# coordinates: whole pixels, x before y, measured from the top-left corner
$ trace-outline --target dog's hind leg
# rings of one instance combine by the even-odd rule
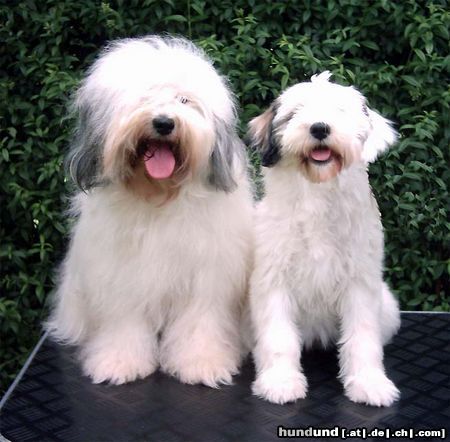
[[[382,287],[382,297],[380,317],[381,331],[383,339],[383,344],[388,343],[397,332],[400,326],[400,314],[398,302],[397,300],[390,290],[387,284],[383,282]]]
[[[86,306],[83,300],[83,294],[77,277],[72,272],[68,271],[69,265],[64,261],[60,271],[60,279],[61,281],[53,299],[54,307],[50,317],[44,324],[44,328],[49,331],[50,335],[56,340],[63,343],[73,344],[77,344],[83,341],[88,332],[88,326],[86,320]]]

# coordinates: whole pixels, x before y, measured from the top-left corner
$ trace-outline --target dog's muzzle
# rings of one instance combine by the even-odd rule
[[[321,143],[316,147],[311,150],[308,156],[309,160],[316,164],[322,165],[326,164],[332,160],[333,152],[323,141],[327,138],[331,131],[331,129],[329,125],[323,122],[315,122],[310,127],[310,134]]]

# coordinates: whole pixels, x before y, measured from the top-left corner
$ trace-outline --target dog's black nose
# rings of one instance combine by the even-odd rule
[[[322,140],[326,138],[330,133],[330,126],[327,124],[323,122],[319,122],[312,124],[310,128],[310,132],[312,136],[319,140]]]
[[[152,121],[153,126],[157,132],[161,135],[166,135],[170,134],[173,130],[175,126],[175,124],[174,120],[164,115],[160,115],[162,116],[155,117]]]

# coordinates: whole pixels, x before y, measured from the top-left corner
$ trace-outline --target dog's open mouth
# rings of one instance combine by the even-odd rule
[[[333,156],[333,152],[332,151],[329,147],[325,146],[319,146],[310,151],[308,158],[316,164],[320,164],[322,165],[326,164],[330,162]]]
[[[151,178],[158,180],[170,178],[174,172],[176,164],[176,160],[174,152],[174,144],[168,141],[152,139],[147,139],[140,145],[140,151],[143,152],[143,159],[146,171]]]

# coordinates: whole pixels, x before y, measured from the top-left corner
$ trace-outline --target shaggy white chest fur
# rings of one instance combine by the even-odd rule
[[[113,298],[108,295],[112,292],[126,294],[128,302],[135,303],[136,308],[160,309],[168,306],[174,296],[179,303],[181,298],[189,298],[195,290],[192,284],[201,272],[212,265],[221,267],[222,275],[241,274],[235,284],[242,286],[248,263],[242,260],[248,255],[249,224],[243,224],[226,216],[232,208],[250,220],[249,206],[243,203],[243,196],[247,197],[248,189],[237,190],[236,195],[212,195],[210,191],[186,189],[186,194],[173,201],[159,207],[150,202],[135,198],[114,189],[98,189],[93,195],[79,194],[81,215],[74,233],[72,253],[78,265],[78,272],[72,275],[82,281],[89,281],[91,286],[99,287],[98,296],[89,296],[89,303],[117,302],[117,309],[123,302],[121,297]],[[224,259],[223,246],[225,242],[230,251],[230,260]],[[153,317],[164,321],[166,314],[160,311]],[[104,259],[108,257],[120,256],[120,260]],[[112,270],[115,277],[111,278]],[[225,205],[222,200],[227,200]]]
[[[376,202],[373,197],[367,179],[367,173],[364,166],[354,166],[338,176],[334,182],[316,184],[308,181],[294,169],[289,174],[285,168],[280,174],[275,168],[267,171],[267,195],[257,208],[256,237],[256,275],[252,280],[266,283],[266,289],[276,286],[285,288],[297,310],[301,328],[305,330],[305,346],[319,340],[325,345],[336,338],[341,297],[345,295],[349,285],[355,277],[366,279],[369,285],[380,276],[383,248],[382,228]],[[312,324],[322,322],[317,331]]]

